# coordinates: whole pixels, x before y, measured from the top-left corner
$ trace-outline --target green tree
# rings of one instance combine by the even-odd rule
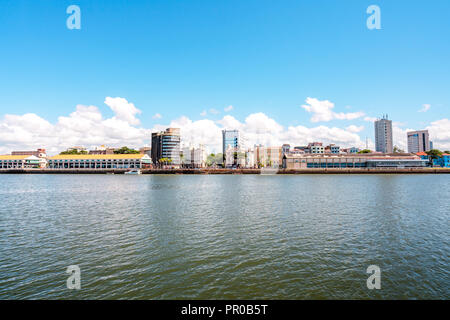
[[[114,151],[115,154],[138,154],[141,153],[137,150],[131,149],[126,146],[123,146],[123,147]]]
[[[371,153],[372,151],[368,149],[365,149],[358,152],[360,154]]]
[[[396,153],[405,153],[405,151],[396,146],[394,146],[393,152]]]
[[[209,155],[208,156],[206,161],[206,165],[209,167],[214,166],[221,166],[223,162],[223,154],[221,153],[216,154],[212,153]]]
[[[437,159],[441,157],[443,153],[439,150],[437,149],[433,149],[431,150],[426,152],[428,156],[429,160],[431,166],[433,166],[433,160]]]
[[[60,153],[60,155],[83,155],[88,154],[88,152],[83,150],[79,151],[75,150],[77,149],[73,149],[71,150],[67,150]]]

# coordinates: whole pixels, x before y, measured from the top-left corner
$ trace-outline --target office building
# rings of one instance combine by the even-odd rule
[[[181,163],[180,160],[180,128],[168,128],[164,131],[160,132],[152,133],[151,157],[155,165],[165,164],[174,167],[179,167]]]
[[[191,145],[186,147],[183,147],[182,152],[182,166],[186,168],[202,168],[206,166],[207,157],[207,153],[205,148],[204,145],[200,144],[197,148]]]
[[[238,130],[222,130],[223,146],[223,154],[225,167],[235,167],[239,166],[242,162],[240,158],[244,158],[244,156],[241,156],[241,151],[243,148],[243,143],[242,138]],[[245,158],[244,163],[245,165]]]
[[[382,119],[379,119],[374,122],[375,130],[375,146],[377,152],[386,153],[393,153],[393,140],[392,121],[388,119],[387,115],[384,115]]]
[[[408,152],[413,153],[426,152],[430,150],[431,145],[430,143],[428,130],[419,130],[421,131],[417,131],[407,132]]]

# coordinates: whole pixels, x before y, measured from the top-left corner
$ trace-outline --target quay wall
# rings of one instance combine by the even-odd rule
[[[258,169],[141,169],[142,174],[446,174],[450,173],[450,168],[351,168],[347,169],[319,168],[313,169],[274,169],[270,170]],[[128,169],[0,169],[0,174],[124,174]]]

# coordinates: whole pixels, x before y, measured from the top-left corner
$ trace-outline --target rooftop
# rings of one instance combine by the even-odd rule
[[[0,160],[22,160],[30,158],[31,159],[40,159],[38,158],[33,156],[27,155],[0,155]]]
[[[60,155],[54,156],[49,158],[49,160],[90,160],[94,159],[94,160],[123,159],[140,159],[144,157],[148,157],[148,155],[144,154],[88,154],[84,155]]]

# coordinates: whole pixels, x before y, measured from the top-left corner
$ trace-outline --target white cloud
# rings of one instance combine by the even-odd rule
[[[399,127],[404,125],[403,123],[399,123],[393,122],[392,128],[393,134],[393,144],[406,152],[408,151],[407,148],[407,132],[414,131],[414,129],[409,129],[411,128],[403,129]]]
[[[422,108],[419,110],[417,111],[420,112],[427,112],[431,107],[431,105],[429,104],[423,104]]]
[[[233,106],[232,105],[228,105],[230,106],[224,108],[225,113],[226,112],[230,112],[229,111],[233,110]]]
[[[351,125],[347,127],[346,130],[350,132],[357,133],[363,131],[365,127],[363,126],[359,126]]]
[[[221,112],[213,108],[212,107],[209,111],[209,113],[214,114],[215,115],[220,113]]]
[[[204,117],[205,116],[207,115],[207,111],[205,110],[203,110],[200,114],[200,116]]]
[[[364,121],[371,122],[375,122],[377,119],[378,118],[372,117],[364,117]]]
[[[365,147],[365,142],[361,140],[358,134],[352,131],[362,129],[359,127],[343,129],[335,127],[331,128],[324,126],[309,128],[302,126],[291,126],[286,129],[274,120],[263,113],[255,113],[248,116],[243,122],[236,119],[231,115],[227,115],[218,121],[206,120],[193,121],[186,117],[182,117],[173,121],[167,125],[159,125],[154,127],[153,131],[163,130],[167,127],[179,127],[181,130],[183,144],[205,144],[213,152],[221,152],[222,144],[221,129],[235,129],[240,130],[245,140],[246,147],[252,147],[256,144],[260,144],[268,146],[280,146],[284,143],[288,143],[294,146],[305,145],[309,142],[317,141],[321,141],[325,143],[334,143],[346,147],[352,146],[361,147]]]
[[[430,140],[433,140],[434,148],[444,150],[450,150],[450,120],[445,118],[443,119],[432,122],[430,126],[426,127],[429,131],[430,136]]]
[[[365,148],[365,141],[358,134],[364,130],[364,126],[349,125],[345,128],[329,127],[323,125],[314,127],[298,126],[284,127],[264,113],[254,113],[247,116],[244,121],[240,121],[230,115],[226,115],[217,121],[205,119],[195,121],[183,116],[166,124],[157,124],[151,129],[145,129],[129,122],[137,123],[135,117],[137,109],[133,106],[127,114],[123,106],[133,105],[120,98],[114,98],[121,103],[122,107],[117,108],[116,104],[111,103],[114,114],[111,118],[105,118],[96,106],[77,105],[74,111],[67,116],[60,116],[55,123],[51,123],[35,114],[30,113],[22,115],[6,114],[0,121],[0,153],[9,153],[13,150],[25,149],[29,150],[42,147],[47,148],[49,154],[55,154],[71,146],[80,145],[90,148],[103,144],[116,147],[126,145],[130,147],[139,147],[149,144],[152,131],[163,130],[169,127],[179,127],[181,131],[183,144],[204,144],[213,152],[221,151],[222,136],[221,129],[237,129],[241,131],[246,140],[246,145],[251,147],[255,144],[261,144],[269,146],[280,146],[284,143],[288,143],[292,146],[305,145],[310,142],[320,141],[326,144],[334,143],[343,147],[355,146]],[[450,120],[443,119],[431,123],[427,128],[437,148],[450,149]],[[397,123],[393,125],[394,144],[406,150],[406,132],[411,129],[402,130]],[[373,149],[373,142],[369,139],[369,147]]]
[[[157,113],[151,118],[156,119],[161,119],[162,117],[162,115],[158,113]]]
[[[129,122],[137,123],[137,119],[133,119],[128,116],[137,113],[132,107],[128,115],[124,106],[133,104],[123,103],[126,99],[116,98],[112,100],[107,99],[115,115],[110,118],[104,119],[98,108],[94,106],[77,105],[75,111],[68,116],[59,116],[57,122],[53,124],[35,114],[30,113],[22,115],[16,115],[6,114],[0,121],[0,153],[4,154],[16,150],[33,150],[41,147],[46,148],[49,154],[56,154],[72,146],[81,145],[90,148],[103,144],[110,146],[120,146],[127,145],[131,147],[139,147],[145,145],[151,134],[151,130],[136,127]]]
[[[321,101],[315,98],[308,97],[306,100],[306,104],[301,106],[305,110],[310,113],[312,113],[311,122],[327,122],[335,119],[340,120],[353,120],[361,117],[365,115],[363,112],[343,113],[339,113],[333,112],[335,105],[331,102],[327,100],[323,100]]]
[[[104,103],[110,107],[113,111],[117,119],[125,121],[132,125],[139,125],[140,121],[136,117],[137,114],[141,114],[141,111],[135,107],[133,103],[129,103],[126,99],[118,97],[114,98],[106,97]]]

